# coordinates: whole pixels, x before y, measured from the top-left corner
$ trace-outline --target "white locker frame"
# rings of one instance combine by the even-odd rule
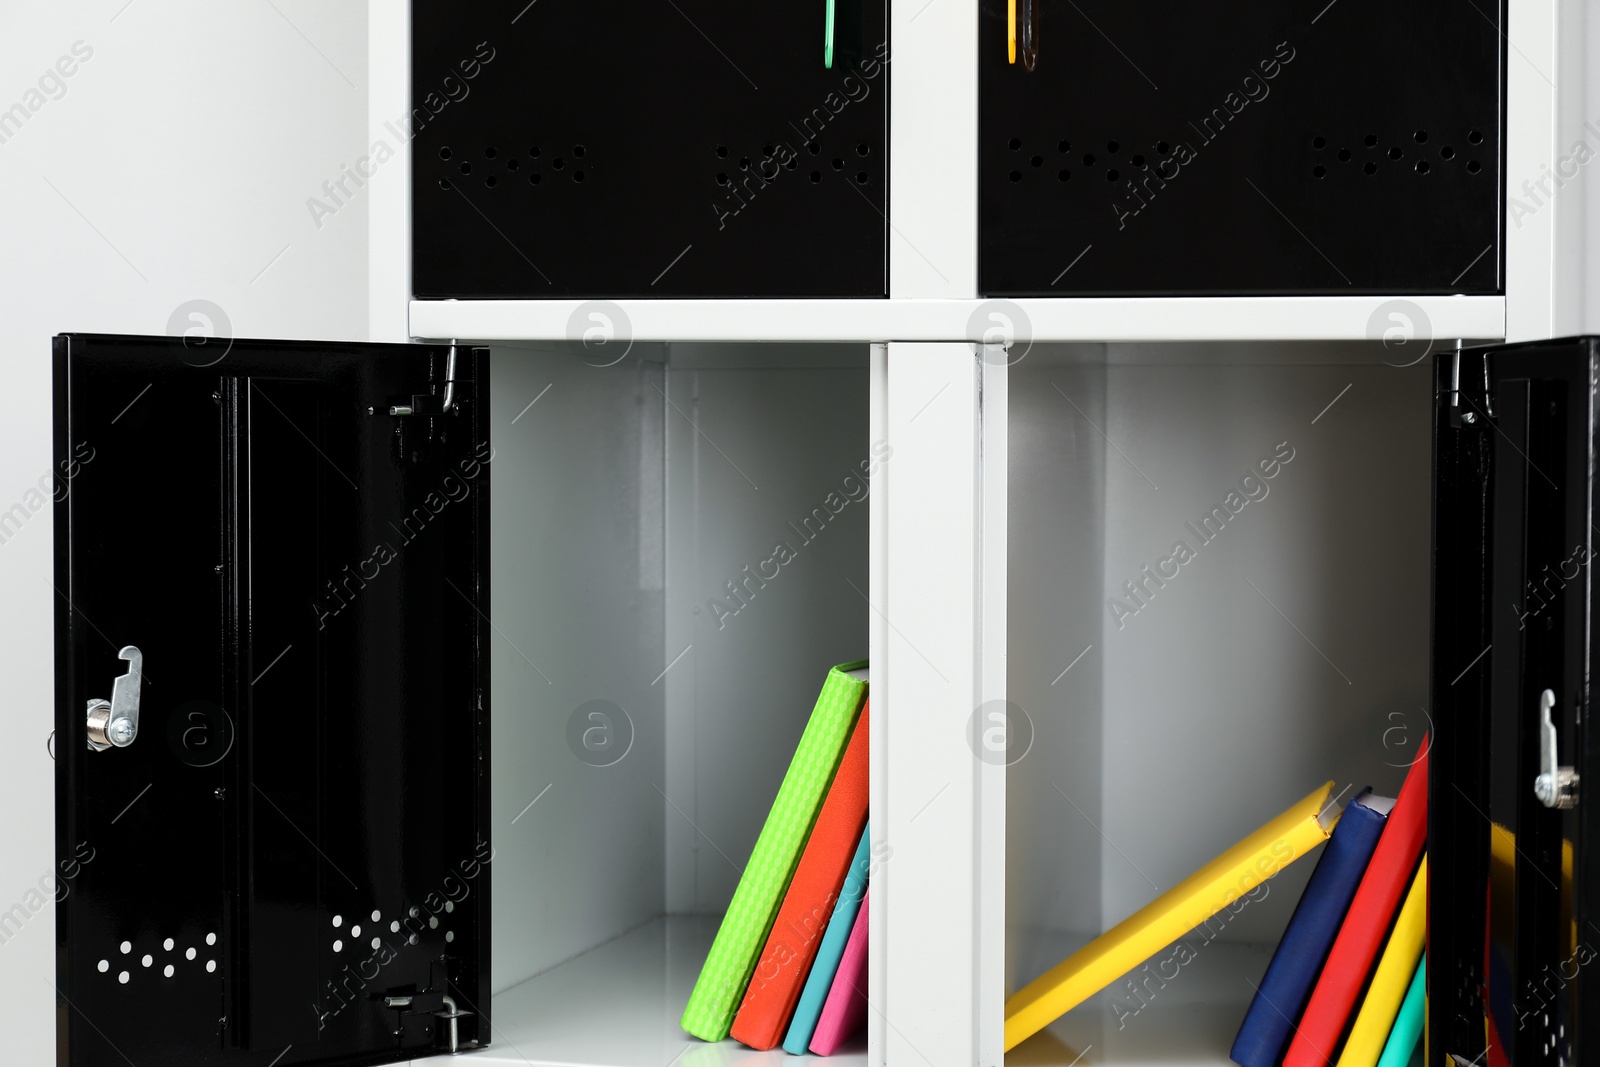
[[[976,761],[964,742],[968,718],[981,703],[1006,697],[1006,370],[1004,357],[979,355],[977,272],[978,0],[896,3],[891,12],[890,298],[878,300],[617,300],[637,341],[876,341],[871,356],[871,438],[892,441],[897,459],[874,478],[870,541],[871,655],[879,675],[872,740],[874,835],[894,851],[875,879],[870,911],[871,999],[868,1062],[993,1067],[1002,1063],[1005,860],[1005,769]],[[1015,302],[1035,341],[1361,340],[1384,297],[1024,299]],[[405,145],[369,182],[370,339],[562,340],[580,300],[412,300],[410,286],[410,146]],[[1504,297],[1413,297],[1439,338],[1523,340],[1577,331],[1581,326],[1583,190],[1575,187],[1506,231]],[[1583,120],[1582,0],[1508,0],[1505,203],[1557,164]],[[369,10],[369,125],[371,141],[394,140],[387,123],[409,110],[409,5],[387,0]]]

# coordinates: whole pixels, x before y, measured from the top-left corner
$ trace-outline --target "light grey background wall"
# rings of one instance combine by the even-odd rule
[[[238,0],[98,0],[53,4],[0,2],[0,332],[0,625],[0,677],[5,679],[5,743],[0,746],[0,1039],[8,1063],[53,1063],[53,910],[48,903],[53,865],[53,767],[45,745],[53,726],[51,512],[31,491],[50,473],[50,337],[61,331],[165,333],[173,313],[195,299],[220,306],[236,336],[362,339],[367,329],[367,215],[361,190],[317,227],[305,203],[366,151],[367,4],[356,0]],[[162,501],[183,492],[151,471],[150,511],[140,521],[161,522]]]

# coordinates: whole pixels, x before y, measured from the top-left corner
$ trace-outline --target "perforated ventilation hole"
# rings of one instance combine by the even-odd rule
[[[453,902],[447,900],[445,904],[445,911],[447,914],[451,913],[455,910]]]
[[[448,943],[454,941],[454,935],[453,931],[446,931],[444,940]]]
[[[175,943],[173,939],[168,938],[163,941],[163,949],[169,952],[173,950]]]
[[[1469,144],[1477,145],[1483,142],[1483,136],[1480,131],[1475,129],[1470,131],[1468,136]]]
[[[1341,148],[1336,156],[1340,162],[1348,162],[1352,158],[1352,154],[1348,148]]]
[[[869,178],[867,172],[861,171],[855,175],[855,180],[858,185],[867,185]]]
[[[448,191],[453,188],[452,183],[446,178],[441,178],[439,181],[439,187],[443,190]]]
[[[559,171],[565,167],[565,160],[561,157],[555,157],[552,161],[552,168]]]
[[[1171,149],[1169,144],[1164,141],[1160,141],[1156,146],[1159,153],[1164,156],[1170,154]]]
[[[1013,170],[1008,174],[1009,180],[1013,183],[1019,183],[1022,179],[1022,173],[1017,170]]]
[[[375,923],[379,922],[381,919],[381,912],[375,909],[370,916],[371,921]],[[537,155],[537,150],[535,149],[533,154]]]
[[[492,146],[489,146],[484,149],[484,155],[486,159],[494,160],[498,154],[496,148]]]
[[[716,180],[717,184],[721,186],[725,186],[729,184],[729,176],[725,173],[717,173]]]
[[[507,171],[514,172],[518,170],[520,165],[519,160],[513,157],[508,159],[505,164]]]
[[[585,156],[586,152],[585,146],[578,144],[573,147],[572,153],[575,158],[582,158]]]
[[[213,946],[216,944],[217,938],[214,932],[206,934],[205,941],[208,946]]]
[[[396,933],[400,931],[400,925],[399,921],[393,921],[390,925],[391,932]]]
[[[1312,147],[1316,150],[1321,150],[1326,147],[1326,142],[1324,138],[1320,136],[1315,136],[1312,141]]]
[[[1058,145],[1058,151],[1064,154],[1070,152],[1071,148],[1071,144],[1069,140],[1062,139]]]
[[[743,157],[738,161],[738,166],[741,171],[748,171],[750,168],[751,162],[748,157]]]
[[[1369,176],[1375,175],[1377,172],[1377,164],[1373,162],[1367,162],[1364,167],[1364,173]]]
[[[216,964],[215,960],[208,960],[205,965],[205,970],[209,973],[214,973],[216,969]]]
[[[536,185],[540,184],[542,177],[539,173],[530,173],[528,179],[529,185]]]
[[[146,954],[141,957],[141,965],[146,968],[149,968],[153,963],[153,958],[150,954]]]
[[[173,965],[169,964],[164,967],[163,972],[164,977],[171,979],[175,973],[175,969]]]
[[[493,188],[497,185],[497,178],[492,175],[486,177],[485,182],[486,187]]]
[[[1442,159],[1449,160],[1453,159],[1456,153],[1452,146],[1447,145],[1440,148],[1440,155]]]
[[[580,169],[574,171],[573,177],[573,181],[579,183],[583,182],[586,176],[584,171]]]
[[[118,980],[120,984],[127,984],[130,979],[130,975],[128,971],[121,971],[118,976]]]
[[[541,153],[539,146],[533,145],[528,149],[528,154],[532,159],[536,159],[540,157]],[[375,912],[374,921],[377,921]]]
[[[375,936],[370,943],[372,949],[376,950],[381,947],[381,940]]]
[[[775,147],[770,144],[763,145],[763,154],[764,158],[772,158],[775,154]]]
[[[472,172],[472,163],[464,161],[459,164],[459,170],[462,175],[470,175]]]
[[[1469,174],[1477,174],[1481,170],[1481,166],[1479,162],[1475,160],[1467,162],[1466,169]]]
[[[1119,177],[1119,173],[1117,169],[1113,168],[1107,171],[1106,177],[1109,183],[1117,181]]]
[[[1070,171],[1066,169],[1063,169],[1058,172],[1058,181],[1063,183],[1069,181],[1071,177]]]
[[[430,916],[428,923],[430,929],[437,929],[439,924],[436,917]]]
[[[809,141],[806,146],[809,153],[813,155],[817,155],[820,154],[820,145],[815,141]]]
[[[1009,148],[1013,151],[1017,151],[1021,149],[1022,143],[1019,138],[1012,138],[1009,142]]]
[[[98,962],[97,967],[99,973],[107,973],[109,970],[109,961],[104,959],[103,959]]]
[[[1114,154],[1118,152],[1120,147],[1118,142],[1114,140],[1107,141],[1107,153]]]
[[[1095,163],[1095,156],[1092,154],[1085,154],[1082,158],[1083,165],[1087,167],[1092,167]]]
[[[331,920],[331,925],[335,928],[339,928],[342,924],[343,920],[341,915],[334,915]]]
[[[1414,141],[1419,144],[1427,143],[1428,135],[1426,131],[1420,129],[1414,132],[1413,137]]]
[[[842,171],[844,167],[844,162],[842,158],[835,157],[831,162],[831,167],[836,171]]]
[[[120,952],[125,955],[130,954],[132,950],[131,942],[127,941],[123,941],[118,948]]]
[[[1041,167],[1044,161],[1042,156],[1036,156],[1031,157],[1030,164],[1034,167]]]
[[[1387,153],[1389,158],[1393,160],[1399,160],[1402,158],[1403,154],[1399,147],[1392,147]]]
[[[1376,135],[1370,133],[1365,136],[1363,143],[1366,147],[1371,148],[1376,146],[1378,142]]]
[[[728,154],[728,148],[724,145],[716,145],[715,152],[718,158],[726,158]]]
[[[791,155],[784,163],[784,168],[792,171],[797,168],[797,161],[796,157]]]
[[[1320,164],[1313,167],[1312,172],[1314,177],[1320,179],[1324,178],[1326,174],[1326,168]]]
[[[870,155],[870,146],[865,143],[858,143],[856,150],[857,155],[864,158]]]
[[[1425,160],[1420,160],[1415,165],[1414,169],[1418,174],[1425,175],[1429,173],[1430,169],[1430,164]]]
[[[332,945],[333,952],[338,953],[342,952],[343,946],[342,940],[335,940]]]
[[[186,959],[192,961],[197,957],[197,950],[191,946],[184,953]]]
[[[810,179],[812,183],[820,183],[822,176],[820,172],[816,171],[812,171],[810,174]]]
[[[448,146],[444,146],[439,149],[439,158],[442,160],[449,160],[453,154],[451,150]]]
[[[1143,169],[1146,165],[1145,157],[1141,154],[1135,154],[1131,161],[1134,166]]]

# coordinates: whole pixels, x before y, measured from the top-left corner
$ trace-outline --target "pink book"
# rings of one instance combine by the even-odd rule
[[[859,1031],[865,1021],[868,1004],[865,993],[867,974],[867,939],[870,890],[864,896],[809,1046],[811,1053],[829,1057]]]

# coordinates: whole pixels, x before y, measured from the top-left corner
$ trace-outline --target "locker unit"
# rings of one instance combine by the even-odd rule
[[[1438,725],[1431,848],[1456,874],[1431,886],[1430,971],[1431,1064],[1467,1061],[1484,1051],[1486,1017],[1513,1063],[1544,1065],[1585,1063],[1600,1009],[1600,988],[1584,966],[1595,954],[1600,848],[1582,793],[1600,772],[1590,721],[1590,675],[1596,640],[1591,620],[1597,343],[1591,337],[1463,351],[1437,361],[1435,391],[1436,446],[1433,689]]]
[[[1015,2],[1017,61],[1008,61],[1008,3],[986,0],[980,6],[979,292],[991,296],[1496,293],[1502,291],[1504,5],[1459,8],[1439,1],[1396,6],[1363,0],[1295,7],[1253,1],[1219,8],[1147,2]]]
[[[676,1021],[729,896],[782,777],[827,668],[866,650],[867,439],[865,347],[634,346],[625,360],[594,361],[580,345],[490,348],[64,335],[55,344],[56,451],[66,488],[56,503],[56,830],[65,893],[58,904],[58,1062],[67,1067],[121,1063],[291,1065],[400,1062],[473,1049],[481,1063],[658,1064],[683,1048]]]
[[[467,7],[442,0],[413,0],[412,10],[412,112],[394,123],[412,143],[413,292],[419,297],[882,297],[886,294],[888,37],[886,0],[821,0],[756,12],[730,0],[626,4],[613,10],[512,0]]]

